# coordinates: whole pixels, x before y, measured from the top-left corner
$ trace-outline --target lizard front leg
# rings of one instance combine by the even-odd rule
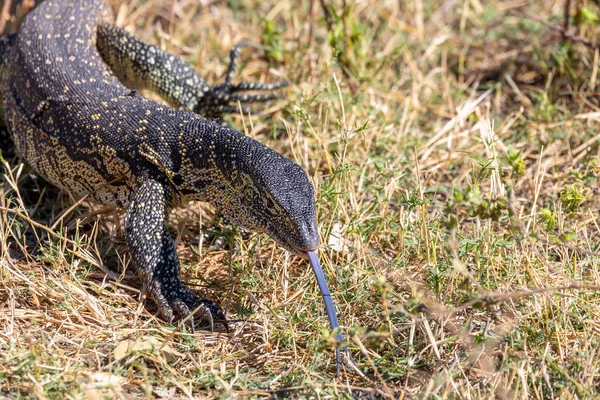
[[[181,282],[179,261],[173,241],[167,229],[165,222],[169,207],[168,195],[166,186],[152,179],[148,179],[134,192],[127,210],[125,221],[125,235],[127,244],[131,252],[134,264],[143,280],[146,287],[156,301],[161,316],[171,323],[175,312],[181,317],[186,317],[199,307],[195,315],[208,324],[213,329],[215,320],[226,321],[225,315],[216,303],[207,299],[200,299]],[[193,316],[191,322],[194,327]]]

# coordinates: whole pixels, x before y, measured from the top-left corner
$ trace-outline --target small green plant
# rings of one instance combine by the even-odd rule
[[[508,165],[513,169],[514,173],[518,176],[522,176],[525,170],[526,165],[521,152],[517,151],[513,148],[509,146],[507,153],[507,155],[505,159]]]
[[[572,216],[577,213],[581,204],[586,198],[584,191],[580,190],[577,185],[571,185],[573,186],[563,188],[560,193],[560,198],[563,208],[566,212]]]
[[[283,56],[284,52],[282,38],[282,31],[273,20],[268,20],[262,17],[261,21],[263,25],[262,44],[266,54],[268,58],[280,62],[283,60]]]
[[[582,24],[589,24],[596,25],[600,24],[600,18],[597,11],[587,6],[584,6],[578,9],[573,20],[574,25],[578,26]]]
[[[501,217],[510,211],[506,198],[486,198],[481,192],[481,187],[475,183],[464,188],[455,188],[453,192],[453,196],[448,204],[448,209],[452,210],[456,213],[462,210],[472,217],[479,217],[483,219],[490,219],[495,221],[499,221]]]
[[[540,213],[541,221],[544,226],[545,231],[548,232],[552,231],[556,226],[557,224],[556,214],[554,212],[547,208],[541,208]]]

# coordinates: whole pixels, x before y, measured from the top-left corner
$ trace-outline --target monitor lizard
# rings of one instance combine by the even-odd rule
[[[147,290],[156,301],[160,315],[170,323],[175,316],[186,317],[198,308],[194,316],[212,326],[215,320],[225,321],[225,315],[214,301],[199,298],[181,282],[179,258],[166,225],[167,215],[172,208],[192,200],[207,201],[231,220],[247,229],[268,234],[286,249],[303,257],[319,246],[313,187],[303,169],[289,159],[249,137],[212,121],[224,113],[238,111],[238,100],[247,112],[247,103],[274,99],[272,92],[287,83],[232,83],[241,45],[231,51],[231,61],[224,83],[209,86],[186,62],[136,38],[113,24],[110,9],[100,0],[46,0],[26,16],[17,33],[0,38],[0,119],[6,126],[18,154],[48,181],[78,197],[86,196],[100,203],[125,208],[125,238],[135,266]],[[172,107],[148,99],[137,93],[139,88],[148,88],[161,94]],[[261,94],[248,94],[254,90],[262,90]]]

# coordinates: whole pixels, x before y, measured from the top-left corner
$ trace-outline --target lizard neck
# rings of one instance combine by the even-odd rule
[[[234,130],[226,128],[200,117],[191,120],[185,125],[180,145],[178,145],[179,160],[174,161],[175,165],[179,164],[178,172],[174,181],[176,187],[182,196],[182,200],[198,200],[210,202],[219,207],[221,202],[234,196],[241,180],[248,179],[247,175],[253,171],[253,158],[265,147],[256,141]]]
[[[185,148],[185,156],[181,158],[182,164],[180,172],[184,179],[179,191],[184,198],[209,202],[233,221],[244,228],[269,234],[289,250],[300,254],[318,247],[319,239],[315,211],[314,191],[305,172],[301,167],[282,155],[251,138],[245,136],[237,131],[225,128],[198,117],[186,125],[186,132],[181,148]]]

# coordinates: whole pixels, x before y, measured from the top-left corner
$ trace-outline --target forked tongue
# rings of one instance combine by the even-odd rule
[[[315,250],[306,252],[317,280],[318,285],[325,303],[325,306],[332,330],[334,330],[339,327],[337,316],[333,302],[326,282],[324,274],[317,257],[317,252]],[[340,376],[340,349],[336,347],[336,353],[337,375]],[[352,363],[354,362],[348,349],[344,345],[343,349],[348,356],[348,360]],[[336,342],[343,342],[343,337],[339,332],[336,337]]]

